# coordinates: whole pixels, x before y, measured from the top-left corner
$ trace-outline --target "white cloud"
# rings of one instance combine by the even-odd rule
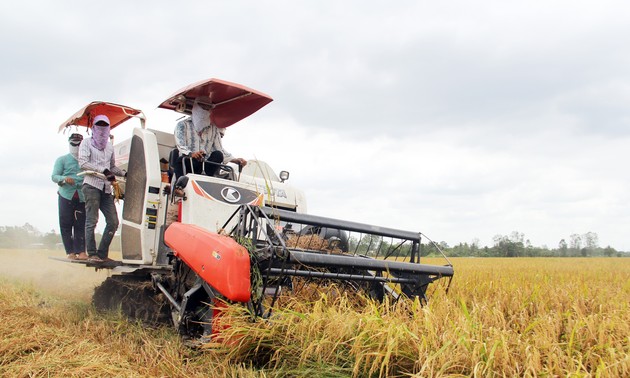
[[[455,243],[478,239],[489,245],[493,236],[519,230],[536,245],[554,246],[572,233],[598,232],[601,244],[630,251],[627,229],[630,211],[626,169],[630,94],[628,7],[623,1],[581,2],[401,2],[386,4],[375,2],[259,3],[190,1],[184,5],[163,1],[129,3],[114,1],[105,6],[77,1],[47,2],[30,0],[0,4],[0,41],[3,47],[2,71],[0,157],[3,161],[2,206],[0,225],[31,223],[44,231],[56,226],[56,191],[49,177],[54,159],[66,150],[65,136],[56,134],[57,125],[91,100],[113,101],[144,109],[150,127],[170,132],[178,115],[154,108],[168,95],[191,82],[212,77],[238,82],[270,94],[276,101],[229,130],[225,147],[236,155],[268,161],[275,170],[291,170],[291,182],[307,191],[311,211],[321,215],[423,231],[434,239]],[[125,137],[123,129],[115,131],[117,141]]]

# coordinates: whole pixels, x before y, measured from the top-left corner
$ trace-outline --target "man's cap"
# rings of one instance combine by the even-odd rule
[[[83,140],[83,135],[78,133],[74,133],[70,135],[68,139],[70,141],[79,142]]]
[[[110,123],[109,118],[105,115],[97,115],[94,119],[93,124],[95,125],[100,122],[104,122],[108,125],[110,125]]]

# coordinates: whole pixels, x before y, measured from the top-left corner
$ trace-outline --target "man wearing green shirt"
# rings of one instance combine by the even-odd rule
[[[85,201],[81,187],[83,183],[83,176],[78,176],[80,169],[78,162],[78,154],[79,146],[83,138],[81,134],[75,133],[69,136],[69,145],[70,153],[60,156],[55,162],[51,178],[59,186],[58,191],[59,225],[63,244],[68,258],[72,259],[87,260],[88,257],[85,251]]]

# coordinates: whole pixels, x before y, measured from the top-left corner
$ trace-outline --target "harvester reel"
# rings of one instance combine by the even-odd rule
[[[323,291],[335,295],[363,293],[360,297],[382,301],[388,296],[393,303],[403,296],[419,299],[426,303],[426,287],[438,278],[454,276],[452,265],[437,266],[420,263],[421,234],[293,212],[277,209],[244,205],[238,211],[238,225],[232,229],[230,235],[237,241],[246,241],[254,268],[261,273],[263,297],[252,296],[252,306],[256,315],[267,317],[276,303],[283,303],[285,294],[313,299]],[[256,286],[252,293],[259,293]]]

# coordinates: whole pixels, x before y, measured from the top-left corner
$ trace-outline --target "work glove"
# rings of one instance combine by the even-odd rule
[[[115,175],[108,169],[104,169],[103,173],[108,181],[112,182],[116,180]]]

